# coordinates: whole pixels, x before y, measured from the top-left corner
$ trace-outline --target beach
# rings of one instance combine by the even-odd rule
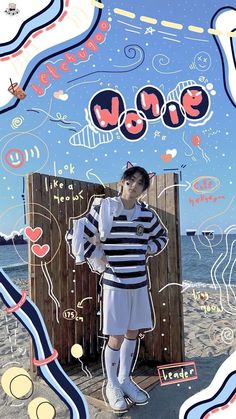
[[[127,419],[146,417],[162,419],[176,419],[181,405],[187,398],[209,385],[221,363],[236,349],[236,340],[234,334],[233,317],[228,308],[226,295],[223,295],[221,302],[219,291],[212,286],[210,287],[203,284],[193,284],[183,292],[184,335],[185,343],[185,361],[195,362],[198,379],[184,382],[178,385],[172,384],[164,386],[156,385],[150,392],[150,397],[148,405],[132,407],[123,417]],[[0,342],[1,360],[0,373],[1,377],[5,371],[13,365],[23,369],[29,370],[29,348],[30,336],[18,320],[11,314],[5,314],[3,303],[0,301]],[[27,407],[32,399],[39,397],[45,397],[54,407],[58,418],[70,418],[68,409],[60,399],[42,379],[37,378],[33,384],[33,393],[26,401],[18,400],[8,396],[1,388],[0,401],[0,417],[5,418],[27,418]],[[105,412],[90,405],[90,418],[107,419],[116,417],[115,413]],[[27,289],[27,281],[15,280],[16,284],[23,289]],[[169,402],[171,397],[171,406]]]

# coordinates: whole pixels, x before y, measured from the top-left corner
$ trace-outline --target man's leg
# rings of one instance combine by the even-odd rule
[[[106,395],[110,405],[113,409],[118,411],[122,411],[127,409],[127,404],[117,376],[118,372],[118,368],[120,356],[120,348],[122,343],[124,339],[124,335],[119,335],[115,336],[110,336],[104,352],[104,356],[107,378]]]
[[[135,355],[136,357],[137,337],[140,330],[128,330],[126,334],[120,350],[120,363],[119,374],[118,378],[122,390],[126,396],[135,403],[140,404],[147,402],[148,398],[148,394],[140,389],[132,380],[130,376],[131,376],[131,369]]]
[[[117,376],[118,372],[118,368],[120,357],[120,348],[124,339],[124,336],[120,335],[116,336],[110,336],[104,352],[105,366],[107,375],[108,383],[119,386],[118,378]]]
[[[125,335],[121,348],[120,353],[120,359],[119,378],[119,382],[121,382],[125,379],[129,377],[131,373],[131,369],[136,351],[137,341],[137,335],[138,337],[139,330],[128,330],[126,334]]]

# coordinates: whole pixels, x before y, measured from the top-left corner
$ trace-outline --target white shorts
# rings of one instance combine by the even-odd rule
[[[120,289],[104,285],[103,287],[102,310],[102,331],[104,335],[124,335],[128,330],[149,329],[153,329],[153,324],[149,292],[147,286],[136,289]]]

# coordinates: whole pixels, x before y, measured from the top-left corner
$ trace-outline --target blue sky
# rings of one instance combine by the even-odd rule
[[[33,83],[39,85],[39,73],[45,72],[47,60],[38,67],[26,89],[27,97],[10,111],[0,114],[0,139],[1,151],[0,184],[1,199],[0,206],[0,231],[8,235],[14,229],[24,227],[22,203],[23,174],[34,171],[53,175],[57,171],[62,170],[62,176],[83,180],[87,179],[86,172],[91,169],[103,183],[118,181],[128,160],[158,174],[163,173],[167,169],[176,169],[183,176],[180,182],[181,228],[183,234],[188,227],[198,229],[201,225],[205,228],[211,224],[216,224],[223,229],[235,222],[235,176],[236,172],[234,136],[236,111],[225,92],[220,54],[213,36],[207,32],[212,18],[216,11],[226,5],[221,1],[208,1],[206,8],[197,1],[161,1],[148,0],[144,2],[104,1],[101,19],[109,22],[110,28],[103,43],[97,44],[98,52],[88,51],[90,56],[88,61],[69,62],[69,72],[58,71],[60,79],[50,78],[51,83],[43,96],[38,96],[29,84]],[[135,95],[140,88],[146,85],[158,86],[165,96],[180,82],[186,82],[192,80],[201,85],[208,91],[211,102],[204,126],[195,124],[200,121],[187,122],[181,128],[173,130],[164,126],[161,121],[149,124],[146,134],[139,142],[127,141],[117,130],[113,131],[113,138],[111,142],[102,144],[93,149],[69,144],[70,138],[87,125],[85,109],[88,109],[90,99],[98,91],[104,89],[118,90],[124,98],[127,108],[133,108]],[[213,183],[212,177],[216,178],[219,188],[203,196],[213,198],[196,201],[199,196],[193,188],[186,189],[187,185],[199,177],[206,178]],[[29,161],[18,169],[13,169],[5,162],[7,151],[13,148],[29,151]],[[183,27],[182,31],[163,26],[162,20],[180,23]],[[114,12],[115,7],[135,13],[134,19],[119,15]],[[61,52],[51,60],[51,65],[57,68],[64,57]],[[170,163],[162,160],[167,150],[173,150],[174,156]],[[195,33],[188,30],[189,24],[204,28],[204,33]],[[158,19],[156,24],[147,23],[140,20],[143,15]],[[194,136],[201,138],[199,147],[191,143]],[[71,54],[77,54],[79,48],[67,48]],[[133,46],[129,53],[128,46]],[[124,53],[125,46],[128,56]],[[132,57],[135,49],[137,54]],[[79,80],[71,81],[80,76]],[[94,34],[100,31],[95,29]],[[209,217],[214,219],[208,222]]]

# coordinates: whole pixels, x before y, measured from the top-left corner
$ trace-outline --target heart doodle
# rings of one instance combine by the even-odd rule
[[[33,244],[35,245],[32,245],[31,249],[34,254],[40,258],[42,258],[49,252],[50,248],[51,247],[47,244],[42,245],[42,246],[38,244]]]
[[[35,227],[34,229],[29,226],[24,229],[24,231],[25,235],[31,240],[29,241],[36,242],[42,235],[43,231],[41,227]]]
[[[58,90],[60,91],[55,91],[53,94],[53,96],[57,99],[64,101],[66,101],[68,98],[69,97],[68,94],[63,92],[63,90]]]
[[[165,162],[166,163],[167,163],[172,160],[172,155],[170,154],[164,154],[160,156],[161,160]]]

